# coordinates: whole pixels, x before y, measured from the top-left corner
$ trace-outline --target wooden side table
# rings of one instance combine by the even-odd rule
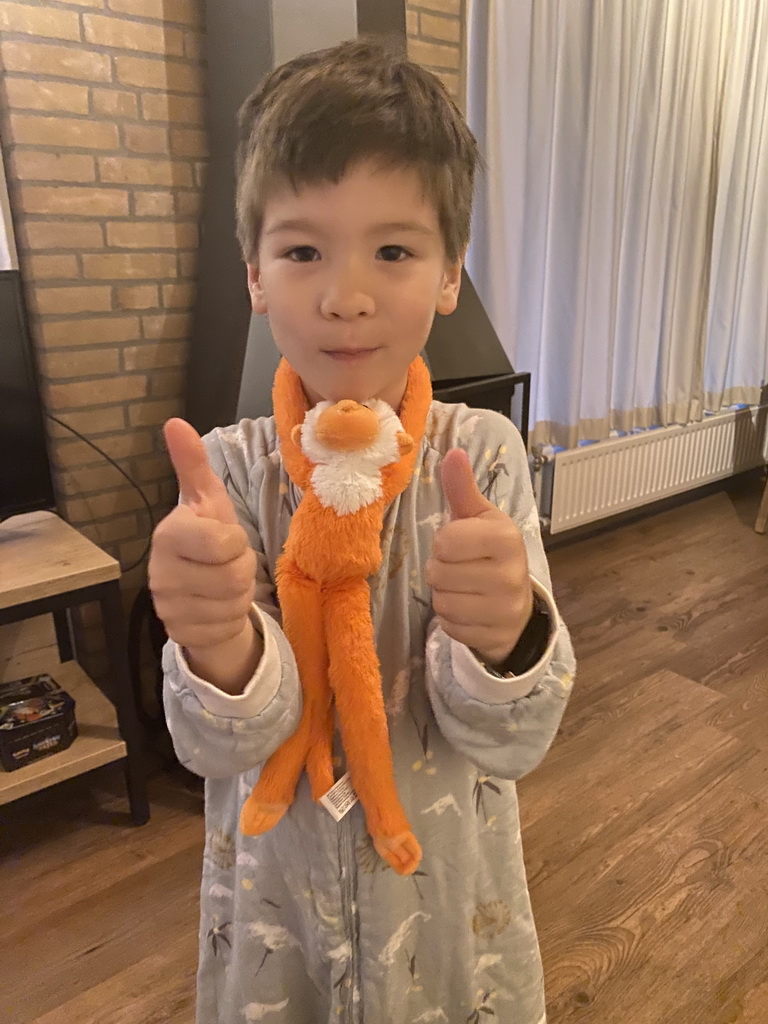
[[[13,517],[0,524],[0,625],[52,612],[61,663],[50,674],[76,701],[75,713],[79,734],[69,749],[49,756],[13,772],[0,771],[0,805],[108,763],[124,759],[131,818],[137,826],[149,821],[149,808],[141,734],[127,660],[123,611],[119,585],[120,567],[116,561],[52,512],[36,512]],[[108,700],[73,658],[67,610],[70,606],[99,601],[111,672]]]

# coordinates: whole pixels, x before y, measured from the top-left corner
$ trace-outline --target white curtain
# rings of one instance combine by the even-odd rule
[[[726,404],[758,402],[768,369],[768,0],[469,0],[468,115],[488,165],[480,182],[468,269],[515,368],[533,372],[532,441],[566,447],[637,428],[694,421]]]

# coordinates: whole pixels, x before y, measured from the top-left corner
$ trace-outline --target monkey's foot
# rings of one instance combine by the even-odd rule
[[[251,795],[245,803],[241,812],[240,825],[242,833],[251,836],[260,835],[272,829],[284,815],[288,808],[288,804],[282,803],[265,803],[261,802]]]
[[[422,857],[422,849],[412,832],[406,832],[395,837],[373,836],[373,842],[376,850],[383,859],[400,875],[411,875],[417,869]]]

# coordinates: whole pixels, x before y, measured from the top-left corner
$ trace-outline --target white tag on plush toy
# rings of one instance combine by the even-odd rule
[[[352,785],[350,773],[348,772],[319,800],[338,823],[359,800]]]

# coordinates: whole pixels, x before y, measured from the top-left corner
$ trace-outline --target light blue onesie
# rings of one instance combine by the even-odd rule
[[[400,878],[375,854],[358,804],[338,825],[323,807],[312,802],[304,775],[292,808],[274,830],[259,838],[243,837],[238,828],[240,809],[259,774],[260,765],[296,728],[301,713],[301,692],[293,655],[281,629],[273,582],[275,566],[301,495],[288,478],[281,460],[273,419],[261,419],[214,431],[204,439],[213,468],[223,479],[259,559],[255,619],[265,638],[265,655],[243,695],[232,698],[191,674],[178,647],[169,640],[164,653],[166,712],[181,763],[206,779],[206,842],[202,884],[197,1024],[480,1024],[543,1024],[545,1016],[541,962],[524,869],[515,781],[539,765],[556,733],[572,686],[575,666],[569,635],[554,606],[525,452],[517,429],[499,414],[434,402],[412,482],[387,510],[382,540],[383,564],[370,589],[399,794],[425,855],[416,876]],[[453,446],[467,449],[481,490],[516,522],[526,542],[530,572],[555,624],[546,656],[527,675],[503,681],[488,673],[467,648],[447,637],[434,621],[424,571],[435,532],[446,519],[438,467]]]

